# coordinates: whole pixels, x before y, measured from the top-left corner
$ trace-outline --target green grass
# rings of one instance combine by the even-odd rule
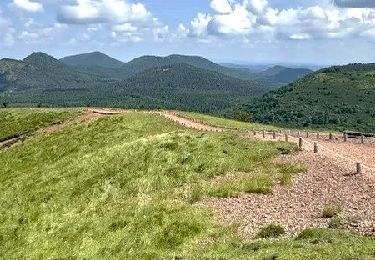
[[[323,207],[322,217],[325,218],[331,218],[335,217],[339,214],[341,210],[340,206],[332,204],[328,204]]]
[[[271,224],[259,229],[261,230],[257,233],[257,237],[260,238],[275,238],[285,234],[285,229],[280,225],[275,224]]]
[[[195,119],[212,126],[236,130],[264,130],[269,131],[281,129],[277,127],[270,125],[254,123],[250,123],[244,122],[228,119],[202,114],[191,112],[178,112],[178,116],[179,115],[183,117],[191,119]]]
[[[0,109],[0,141],[5,140],[10,137],[30,134],[41,128],[72,118],[80,113],[80,110],[64,109]]]
[[[277,242],[265,241],[260,243],[259,250],[255,251],[239,237],[235,227],[226,227],[218,223],[215,213],[191,203],[200,198],[193,193],[194,187],[202,187],[217,177],[234,172],[257,172],[260,177],[268,176],[272,182],[277,181],[279,167],[274,159],[280,152],[280,147],[292,149],[292,145],[279,142],[254,142],[242,140],[234,135],[218,133],[203,133],[184,129],[174,123],[156,115],[137,113],[102,118],[87,125],[75,125],[51,134],[32,136],[23,144],[0,154],[0,258],[9,259],[75,259],[173,259],[180,256],[189,259],[262,259],[276,252],[286,259],[300,259],[304,256],[336,257],[337,253],[351,244],[355,255],[369,257],[374,255],[373,239],[352,235],[338,236],[334,243],[322,245],[311,244],[308,240],[284,240]],[[254,178],[254,184],[262,178]],[[330,230],[326,236],[337,230]]]

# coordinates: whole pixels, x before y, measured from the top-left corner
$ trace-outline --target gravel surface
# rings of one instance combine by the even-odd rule
[[[341,209],[338,217],[343,220],[343,227],[368,235],[375,235],[375,147],[373,138],[365,139],[366,143],[362,144],[356,139],[350,139],[345,144],[342,138],[337,137],[333,140],[328,140],[329,134],[311,134],[307,138],[305,132],[303,138],[303,150],[295,154],[282,156],[281,161],[288,163],[298,163],[303,165],[308,169],[306,173],[297,174],[293,179],[291,185],[285,186],[276,186],[271,194],[266,195],[256,194],[245,194],[241,197],[223,199],[209,198],[200,203],[201,206],[216,208],[222,221],[229,224],[239,224],[241,234],[248,239],[252,239],[262,226],[273,223],[279,224],[285,227],[288,235],[295,235],[308,227],[328,227],[329,219],[322,218],[322,213],[325,205],[331,204],[337,206]],[[222,129],[209,126],[179,117],[173,113],[163,112],[164,116],[187,127],[208,131],[217,131]],[[275,139],[272,133],[266,133],[265,138],[261,132],[254,133],[250,132],[240,134],[244,138],[263,140],[285,140],[285,134],[277,133]],[[362,175],[355,175],[355,162],[362,162],[364,167]],[[313,154],[313,141],[319,141],[319,154]],[[299,137],[288,135],[288,141],[298,143]],[[237,175],[231,174],[230,179]]]
[[[285,227],[288,235],[294,235],[309,227],[327,227],[329,220],[321,217],[323,209],[326,204],[338,205],[341,209],[339,217],[343,219],[345,227],[364,234],[375,235],[375,182],[363,176],[348,175],[348,171],[336,165],[322,155],[316,155],[306,151],[294,155],[282,156],[282,162],[300,163],[306,166],[308,171],[295,176],[291,185],[275,187],[272,194],[265,195],[255,194],[245,194],[241,197],[224,199],[209,198],[203,201],[202,205],[218,209],[221,220],[225,223],[232,224],[240,224],[240,233],[250,240],[262,226],[273,223],[279,224]]]

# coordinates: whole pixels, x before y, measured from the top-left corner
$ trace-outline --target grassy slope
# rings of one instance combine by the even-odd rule
[[[23,135],[32,133],[41,128],[72,118],[80,113],[80,110],[64,109],[53,109],[55,110],[47,109],[0,109],[0,140],[6,139],[10,137]]]
[[[0,214],[0,255],[7,259],[12,258],[44,259],[49,258],[118,258],[141,259],[172,258],[177,255],[192,258],[257,259],[272,256],[277,253],[283,259],[303,259],[321,256],[330,259],[346,256],[374,257],[374,240],[338,232],[329,232],[314,240],[308,237],[297,241],[282,240],[278,242],[266,241],[255,244],[244,244],[233,229],[218,225],[213,214],[189,203],[192,187],[199,185],[204,188],[211,178],[233,171],[251,171],[257,169],[263,173],[259,177],[272,179],[277,171],[282,171],[282,167],[272,162],[272,158],[280,153],[280,148],[288,150],[293,147],[284,143],[268,143],[246,142],[228,134],[205,134],[182,129],[173,123],[155,115],[130,113],[125,115],[101,119],[91,124],[78,126],[47,135],[36,135],[21,146],[0,154]],[[199,241],[212,241],[206,244]]]
[[[241,130],[276,130],[280,128],[270,125],[255,123],[250,123],[233,120],[217,117],[212,116],[204,114],[197,113],[191,112],[178,112],[179,115],[186,118],[199,120],[200,121],[209,125],[223,128]]]

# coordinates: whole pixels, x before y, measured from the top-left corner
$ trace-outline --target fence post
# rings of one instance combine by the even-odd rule
[[[317,133],[317,139],[321,138],[320,137],[320,133]]]
[[[316,155],[319,151],[319,149],[318,142],[314,142],[314,152]]]
[[[356,165],[356,171],[357,175],[361,175],[362,173],[362,167],[361,163],[357,162]]]
[[[309,132],[306,132],[306,138],[309,138]]]
[[[348,134],[344,132],[344,142],[347,142],[348,138]]]
[[[302,150],[303,146],[303,140],[300,136],[299,141],[299,149]]]
[[[361,135],[361,143],[364,144],[364,135]]]
[[[263,130],[262,133],[263,138],[265,138],[265,130]]]
[[[273,139],[276,139],[276,133],[277,132],[273,131]]]
[[[285,137],[285,142],[289,142],[288,138],[288,134],[286,132]]]
[[[329,140],[333,140],[333,134],[331,133],[329,133]]]

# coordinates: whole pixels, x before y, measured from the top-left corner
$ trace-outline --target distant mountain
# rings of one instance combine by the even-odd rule
[[[147,69],[149,62],[142,66],[144,59],[133,61],[129,67],[126,63],[122,68],[112,69],[100,67],[103,69],[117,72],[127,67],[129,75],[125,80],[120,78],[110,77],[88,71],[82,71],[83,67],[69,66],[54,58],[44,53],[35,53],[22,60],[16,60],[4,59],[0,61],[0,104],[7,103],[11,106],[34,106],[38,105],[49,106],[97,106],[135,108],[171,108],[223,114],[239,103],[246,102],[251,98],[263,94],[271,88],[259,80],[247,81],[232,77],[210,70],[200,68],[184,63],[166,62],[170,65],[163,65],[164,61],[158,62],[158,66]]]
[[[107,68],[118,68],[123,67],[124,63],[109,56],[100,52],[91,52],[93,53],[88,53],[70,56],[60,59],[61,62],[67,65],[74,66],[82,66],[91,67],[91,66]]]
[[[3,89],[7,89],[9,91],[14,91],[30,89],[32,90],[41,89],[58,89],[83,88],[89,84],[96,85],[101,82],[106,82],[106,80],[102,80],[100,77],[80,72],[62,63],[58,60],[44,53],[33,53],[22,61],[9,59],[4,59],[0,60],[0,74],[3,79]]]
[[[275,88],[279,87],[282,83],[272,81],[266,78],[263,78],[247,69],[241,68],[231,68],[220,65],[210,61],[210,60],[197,56],[171,55],[166,57],[152,56],[142,56],[122,65],[121,67],[110,68],[102,66],[95,66],[86,64],[76,65],[82,72],[93,73],[106,77],[120,79],[126,79],[136,74],[152,68],[158,68],[171,65],[184,63],[195,67],[220,73],[232,77],[244,80],[252,80],[256,79],[274,87]]]
[[[285,83],[290,83],[295,81],[309,74],[313,73],[313,71],[309,69],[301,68],[289,68],[281,66],[275,66],[273,67],[268,69],[260,73],[260,75],[274,81]]]
[[[351,64],[344,66],[336,66],[320,70],[278,90],[270,92],[243,107],[254,119],[260,122],[271,123],[275,123],[295,127],[306,127],[329,128],[340,130],[354,130],[366,132],[375,132],[375,64]]]
[[[163,108],[190,110],[205,112],[226,111],[238,103],[260,95],[266,92],[265,87],[256,82],[246,81],[226,76],[220,73],[195,67],[184,63],[180,63],[147,70],[136,75],[121,83],[117,83],[119,94],[126,92],[126,95],[130,95],[134,97],[148,97],[159,101]]]

